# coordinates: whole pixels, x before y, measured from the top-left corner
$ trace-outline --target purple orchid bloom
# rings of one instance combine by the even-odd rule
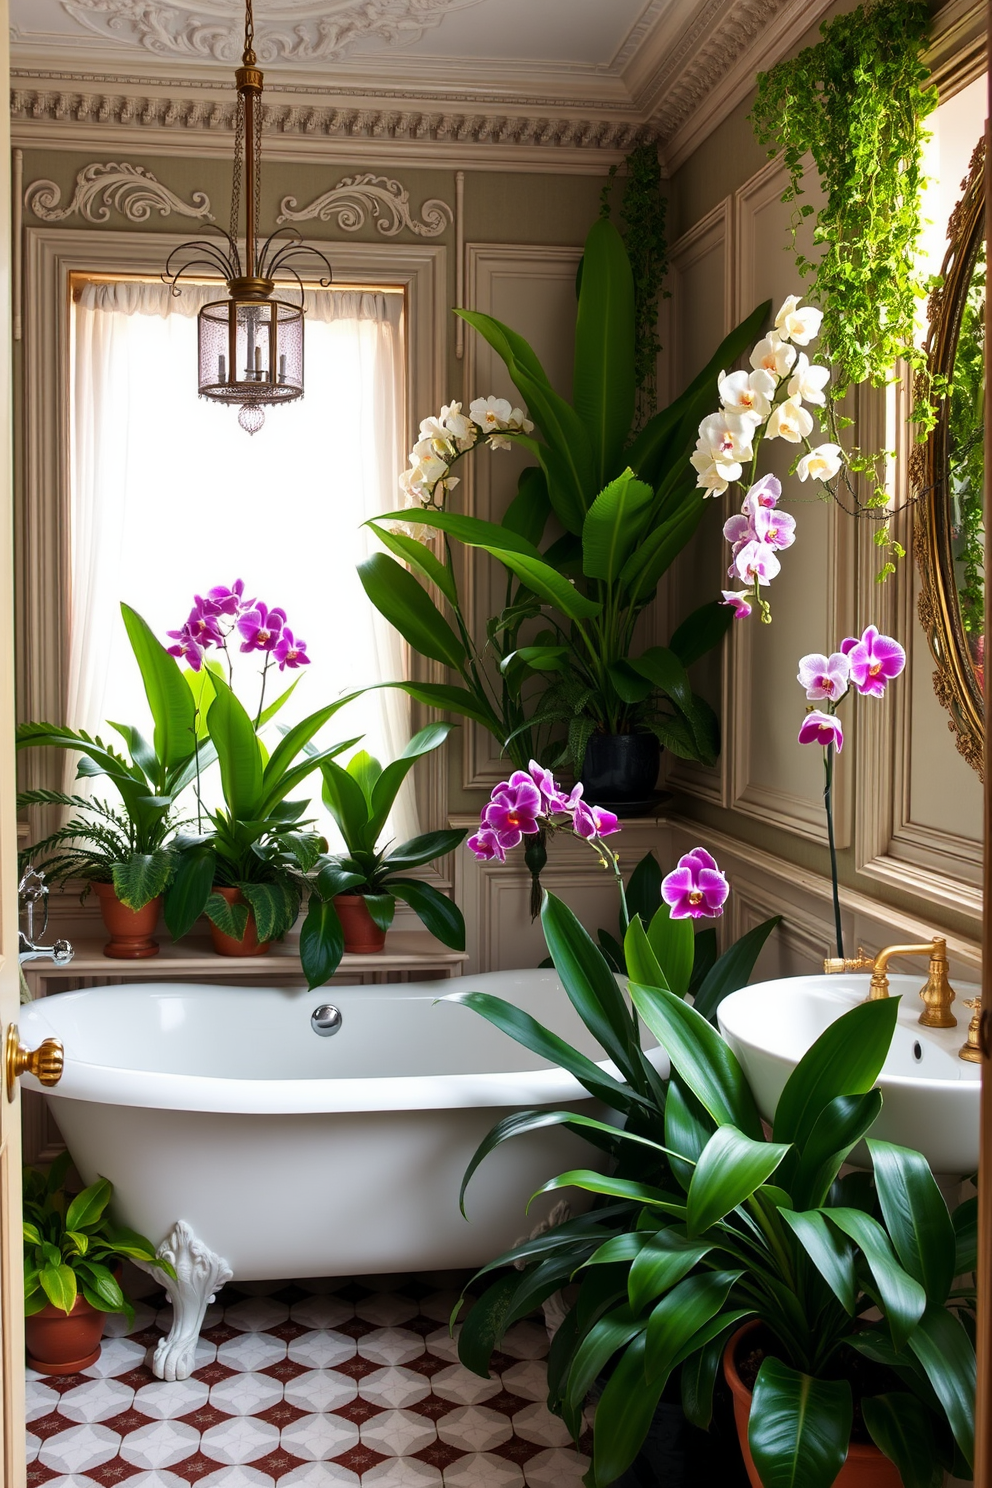
[[[281,671],[288,667],[293,669],[310,663],[310,659],[306,654],[306,642],[293,636],[293,632],[287,627],[283,627],[273,653],[273,657],[277,662]]]
[[[479,831],[468,839],[467,845],[479,861],[490,861],[495,860],[501,863],[505,862],[505,852],[496,833],[488,827],[480,827]]]
[[[248,608],[243,599],[245,585],[243,580],[237,578],[230,588],[223,586],[216,586],[208,590],[207,598],[216,608],[216,612],[230,616],[234,616],[243,608]]]
[[[800,658],[797,679],[806,690],[806,696],[811,700],[829,699],[833,701],[839,700],[847,690],[851,671],[849,659],[843,652],[835,652],[828,657],[821,654],[813,653]]]
[[[774,475],[768,474],[750,487],[744,499],[743,506],[743,514],[753,518],[760,509],[774,508],[781,496],[781,483]]]
[[[756,540],[746,543],[736,555],[733,566],[728,571],[728,576],[738,578],[746,583],[752,584],[756,581],[762,585],[767,585],[780,571],[781,565],[772,545]]]
[[[541,814],[548,815],[565,811],[567,798],[555,781],[551,772],[532,759],[529,764],[529,774],[540,792],[541,802]]]
[[[502,782],[493,790],[490,802],[482,812],[481,825],[495,833],[502,849],[507,850],[516,847],[524,836],[539,832],[538,816],[541,810],[541,793],[529,774],[523,771],[514,771],[508,782]]]
[[[175,640],[176,644],[168,648],[168,654],[187,661],[191,669],[197,672],[201,670],[203,659],[203,648],[191,631],[188,622],[181,629],[168,631],[166,635]]]
[[[745,514],[737,514],[730,517],[725,523],[723,529],[724,538],[732,545],[735,557],[743,545],[748,542],[756,540],[757,535],[750,517]]]
[[[203,649],[213,645],[221,646],[225,638],[217,620],[218,609],[208,600],[204,600],[199,596],[195,596],[193,607],[185,626]]]
[[[264,603],[258,602],[254,608],[243,612],[237,622],[237,628],[243,639],[240,649],[243,653],[258,650],[269,652],[274,650],[279,640],[283,625],[286,619],[285,611],[277,607],[270,610]]]
[[[849,662],[851,680],[860,694],[880,697],[884,696],[888,682],[900,674],[906,665],[906,655],[902,646],[892,638],[881,634],[874,625],[869,625],[860,638],[850,637],[841,642],[841,650]]]
[[[734,620],[746,618],[751,615],[752,609],[751,597],[748,593],[722,590],[722,603],[734,607]],[[733,571],[736,577],[736,570]]]
[[[670,911],[671,919],[718,917],[723,914],[723,906],[729,894],[729,884],[712,857],[704,848],[698,847],[679,859],[678,866],[662,880],[661,894]]]
[[[799,744],[816,744],[826,748],[833,745],[839,755],[843,747],[843,731],[840,721],[836,716],[827,714],[819,710],[810,710],[804,720],[799,732],[798,739]]]
[[[795,542],[795,518],[783,511],[760,506],[756,511],[752,520],[756,539],[776,549],[785,549]]]
[[[568,809],[572,819],[572,829],[577,836],[585,840],[611,835],[620,830],[619,820],[615,814],[601,807],[587,804],[575,794],[583,789],[579,784],[573,792],[574,802]]]

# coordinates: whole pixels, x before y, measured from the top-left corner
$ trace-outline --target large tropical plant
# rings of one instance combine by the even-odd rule
[[[601,219],[587,237],[580,280],[571,403],[556,392],[533,349],[521,335],[486,314],[458,311],[501,356],[531,418],[495,398],[473,402],[471,420],[455,404],[424,424],[404,486],[418,504],[371,523],[390,553],[375,554],[359,567],[370,600],[418,652],[453,669],[457,684],[398,683],[419,700],[462,714],[490,729],[517,768],[547,753],[538,729],[566,725],[562,756],[580,764],[590,734],[652,730],[674,753],[710,762],[719,748],[717,723],[704,701],[693,693],[686,668],[723,637],[730,613],[717,603],[704,605],[680,624],[668,645],[635,653],[635,624],[702,519],[705,503],[689,461],[714,377],[737,360],[771,308],[763,304],[727,338],[689,388],[634,436],[634,297],[630,262],[615,226]],[[499,525],[450,510],[451,468],[480,442],[505,443],[520,442],[538,459]],[[485,637],[473,637],[459,590],[452,542],[486,550],[506,572],[505,605],[489,622]],[[440,557],[431,533],[411,536],[390,526],[401,520],[440,532],[444,548]],[[545,528],[553,514],[561,534],[545,543]],[[422,579],[437,588],[440,606],[421,585]]]
[[[616,1159],[612,1174],[577,1169],[554,1177],[540,1191],[576,1187],[594,1195],[592,1210],[505,1253],[479,1274],[497,1273],[465,1319],[458,1348],[464,1364],[483,1375],[505,1329],[570,1281],[578,1284],[549,1358],[549,1403],[578,1437],[587,1393],[602,1374],[609,1376],[596,1410],[591,1486],[605,1488],[633,1462],[667,1381],[678,1370],[685,1413],[697,1426],[709,1425],[716,1372],[729,1335],[751,1318],[764,1325],[763,1358],[756,1380],[749,1424],[750,1450],[765,1488],[829,1488],[847,1457],[854,1405],[850,1375],[866,1380],[858,1405],[871,1439],[896,1465],[907,1488],[936,1488],[944,1469],[968,1477],[973,1453],[975,1376],[973,1273],[976,1265],[976,1203],[969,1199],[951,1216],[922,1154],[868,1137],[874,1172],[839,1173],[878,1116],[883,1097],[874,1087],[895,1027],[898,999],[858,1005],[829,1026],[795,1068],[782,1093],[769,1138],[738,1060],[713,1027],[675,991],[668,947],[655,954],[636,919],[627,934],[630,1006],[600,953],[570,911],[548,895],[542,912],[547,941],[566,992],[620,1074],[618,1079],[512,1006],[471,991],[463,1000],[529,1048],[562,1066],[623,1119],[619,1126],[567,1111],[519,1112],[499,1123],[480,1146],[464,1181],[492,1149],[513,1135],[552,1124],[570,1128]],[[663,1083],[641,1048],[639,1019],[671,1058],[671,1079]]]
[[[344,936],[333,898],[340,894],[361,894],[376,926],[385,932],[393,921],[397,899],[407,903],[433,935],[450,948],[465,949],[465,920],[453,901],[422,879],[408,876],[413,871],[454,850],[466,837],[466,829],[448,829],[423,833],[399,845],[380,842],[400,788],[418,759],[442,745],[452,725],[433,724],[416,733],[398,758],[384,767],[366,751],[358,751],[344,768],[332,758],[322,759],[323,799],[344,838],[345,852],[321,855],[314,866],[313,881],[314,890],[301,932],[301,956],[327,980],[337,968],[344,950]]]

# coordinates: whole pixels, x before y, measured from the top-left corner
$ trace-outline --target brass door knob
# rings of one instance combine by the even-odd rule
[[[34,1076],[43,1086],[50,1087],[56,1085],[61,1078],[64,1066],[64,1049],[61,1043],[53,1038],[46,1039],[34,1050],[29,1050],[20,1042],[19,1031],[15,1023],[8,1026],[5,1043],[5,1076],[8,1101],[13,1101],[17,1078],[26,1072]]]

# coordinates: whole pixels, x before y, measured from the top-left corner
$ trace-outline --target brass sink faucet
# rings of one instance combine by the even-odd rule
[[[872,973],[868,1000],[878,1000],[889,996],[887,966],[890,958],[897,955],[929,955],[929,973],[927,982],[919,994],[926,1006],[919,1020],[921,1025],[934,1028],[950,1028],[957,1025],[957,1020],[950,1009],[956,995],[948,981],[946,942],[944,937],[934,936],[930,943],[888,946],[873,958],[860,949],[857,958],[829,958],[824,961],[824,970],[827,974],[870,969]]]

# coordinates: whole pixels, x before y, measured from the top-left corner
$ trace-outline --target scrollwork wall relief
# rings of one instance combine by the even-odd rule
[[[109,220],[111,210],[119,211],[129,222],[146,222],[154,210],[163,216],[175,214],[191,218],[213,220],[209,199],[205,192],[195,191],[189,203],[185,202],[143,167],[123,162],[91,162],[77,173],[74,192],[70,200],[63,206],[61,189],[53,180],[41,179],[29,184],[24,195],[25,206],[35,216],[48,223],[60,222],[77,214],[86,222],[103,223]]]
[[[400,181],[371,173],[364,173],[343,179],[304,208],[297,209],[296,198],[289,196],[283,199],[277,224],[313,220],[329,221],[336,217],[338,227],[345,232],[356,232],[369,220],[375,220],[378,232],[387,237],[397,236],[404,228],[423,238],[438,237],[454,219],[453,207],[437,197],[423,202],[419,219],[411,214],[409,194]]]

